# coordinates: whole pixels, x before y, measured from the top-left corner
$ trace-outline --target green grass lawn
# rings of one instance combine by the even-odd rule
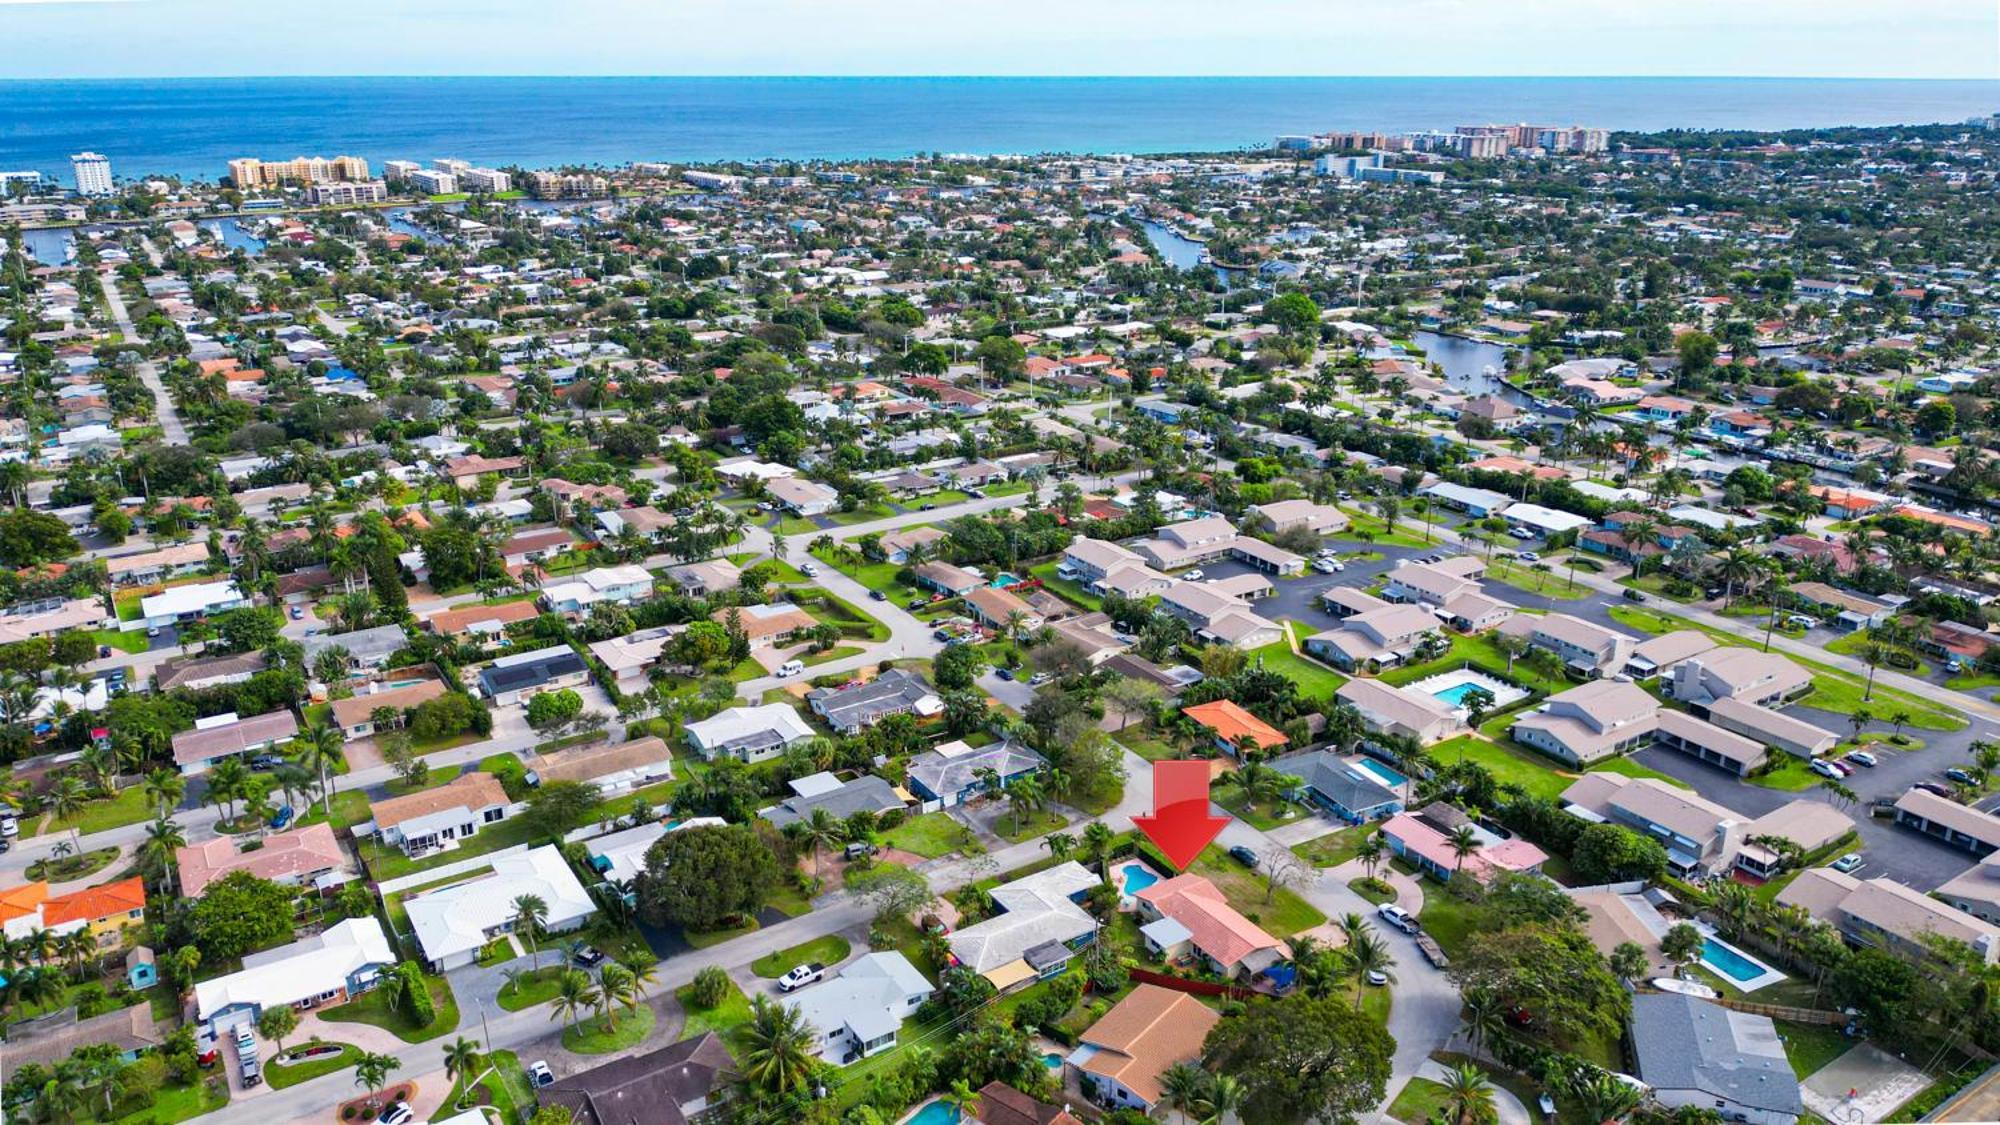
[[[1397,896],[1393,889],[1385,892],[1363,877],[1348,881],[1347,885],[1358,895],[1371,903],[1378,905],[1393,901]]]
[[[1796,1076],[1802,1081],[1839,1057],[1857,1042],[1843,1035],[1840,1028],[1825,1025],[1807,1024],[1779,1020],[1775,1022],[1789,1061]]]
[[[518,1056],[514,1051],[502,1050],[485,1055],[480,1069],[470,1076],[474,1081],[474,1088],[485,1092],[484,1102],[497,1108],[503,1121],[511,1122],[519,1120],[521,1107],[534,1106],[534,1096]],[[452,1088],[443,1105],[451,1111],[471,1107],[472,1101],[468,1099],[461,1103],[468,1093],[465,1079],[461,1078]]]
[[[1952,677],[1945,682],[1946,687],[1955,691],[1971,691],[1985,688],[2000,687],[2000,676],[1981,673],[1974,671]]]
[[[1636,778],[1652,778],[1682,789],[1694,788],[1686,782],[1672,776],[1645,766],[1628,758],[1613,758],[1593,764],[1587,768],[1586,772],[1610,772]]]
[[[315,1058],[293,1065],[285,1065],[274,1059],[264,1066],[265,1081],[274,1089],[281,1089],[353,1066],[362,1053],[357,1047],[343,1043],[326,1043],[325,1046],[336,1046],[340,1048],[339,1054]],[[294,1050],[305,1044],[294,1044]]]
[[[154,811],[140,786],[135,786],[120,791],[113,797],[88,803],[72,817],[52,821],[46,831],[50,833],[64,832],[74,828],[84,834],[88,834],[142,822],[152,819]]]
[[[71,855],[58,859],[51,857],[38,860],[28,865],[26,875],[29,880],[61,883],[76,880],[95,873],[110,865],[120,854],[116,847],[95,849],[78,855]]]
[[[1438,763],[1447,764],[1461,760],[1472,761],[1487,769],[1499,783],[1518,785],[1531,795],[1552,798],[1557,796],[1574,781],[1574,776],[1560,771],[1553,761],[1532,757],[1527,753],[1468,734],[1451,739],[1432,748],[1430,752]]]
[[[1579,599],[1595,594],[1594,588],[1571,579],[1566,565],[1548,563],[1549,570],[1535,570],[1532,565],[1517,564],[1513,561],[1495,557],[1488,566],[1486,578],[1526,591],[1556,599]]]
[[[969,831],[943,811],[912,817],[895,828],[879,834],[879,839],[886,846],[930,858],[937,858],[963,848],[974,839]]]
[[[1454,955],[1464,949],[1474,930],[1474,920],[1478,907],[1450,896],[1442,885],[1430,880],[1419,880],[1424,896],[1424,905],[1418,916],[1423,930],[1431,935],[1448,954]]]
[[[1284,676],[1297,685],[1302,695],[1319,702],[1326,702],[1347,681],[1347,677],[1331,668],[1303,655],[1293,653],[1286,642],[1282,641],[1251,651],[1250,664]]]
[[[1282,939],[1322,924],[1326,921],[1325,915],[1289,889],[1281,888],[1267,898],[1267,889],[1263,879],[1232,859],[1219,847],[1210,846],[1197,857],[1189,870],[1209,878],[1236,909],[1273,936]]]
[[[565,1029],[561,1038],[564,1048],[580,1054],[605,1054],[623,1050],[642,1042],[652,1031],[657,1019],[650,1005],[641,1004],[630,1010],[620,1010],[591,1017]]]
[[[1823,648],[1828,652],[1862,659],[1871,644],[1877,643],[1870,630],[1857,630],[1828,643]],[[1926,676],[1930,673],[1930,667],[1917,653],[1909,649],[1886,645],[1885,649],[1903,654],[1914,664],[1914,668],[1900,667],[1896,669],[1909,675]]]
[[[448,981],[443,977],[426,974],[424,978],[431,991],[436,1017],[427,1027],[412,1024],[401,1007],[391,1008],[382,989],[372,990],[343,1005],[320,1011],[320,1018],[329,1022],[352,1022],[369,1024],[389,1031],[408,1043],[419,1043],[440,1037],[456,1029],[459,1021],[457,1002]]]
[[[892,562],[870,563],[866,562],[850,563],[839,561],[839,556],[833,550],[821,549],[811,551],[813,557],[854,579],[871,590],[882,592],[892,600],[903,601],[914,595],[915,591],[897,582],[896,577],[903,568]]]
[[[1112,739],[1145,760],[1154,762],[1174,759],[1179,756],[1177,748],[1149,734],[1146,727],[1135,723],[1123,730],[1113,732]]]
[[[1773,755],[1779,762],[1778,767],[1769,772],[1751,776],[1745,779],[1752,784],[1783,791],[1800,791],[1818,786],[1822,779],[1809,768],[1806,761],[1791,754],[1779,753]]]
[[[216,1111],[230,1103],[229,1083],[227,1077],[206,1074],[191,1085],[170,1084],[156,1092],[150,1105],[115,1118],[116,1125],[170,1125]],[[97,1120],[94,1115],[77,1120]]]
[[[751,968],[758,976],[768,979],[779,978],[796,966],[811,963],[818,963],[831,967],[845,960],[851,952],[850,942],[838,935],[827,935],[787,949],[768,954],[752,962]]]
[[[1316,868],[1334,867],[1355,858],[1361,845],[1376,828],[1372,823],[1349,827],[1294,846],[1293,853]]]
[[[132,654],[147,652],[150,646],[150,641],[143,631],[99,630],[91,634],[94,641],[101,646],[107,646]]]
[[[1079,583],[1060,578],[1056,573],[1058,562],[1048,562],[1029,568],[1029,575],[1042,581],[1045,587],[1066,600],[1092,611],[1101,610],[1102,598],[1089,592]]]
[[[1297,807],[1268,802],[1261,805],[1252,805],[1240,788],[1232,784],[1218,786],[1212,793],[1212,799],[1232,815],[1261,831],[1269,831],[1304,815]],[[1290,812],[1291,816],[1282,816],[1283,812]]]
[[[752,1014],[748,998],[732,980],[721,1003],[710,1009],[699,1009],[692,1000],[692,984],[676,991],[676,996],[687,1015],[680,1038],[687,1039],[712,1031],[727,1040],[736,1028],[748,1022]]]
[[[864,651],[860,646],[839,645],[822,652],[808,654],[802,657],[802,662],[807,668],[835,661],[860,654]]]
[[[1012,843],[1020,843],[1068,827],[1069,821],[1065,816],[1048,808],[1022,815],[1018,819],[1011,809],[1001,815],[995,826],[1001,831],[1002,837]]]
[[[507,1011],[519,1011],[546,1003],[558,993],[564,965],[560,963],[561,953],[547,954],[545,950],[544,960],[557,962],[526,971],[512,981],[502,985],[497,997],[500,1006]]]
[[[365,793],[359,790],[336,791],[331,799],[332,811],[331,824],[337,828],[345,828],[369,820],[371,816],[369,799]],[[301,827],[310,824],[328,821],[325,801],[316,801],[311,807],[295,824]]]
[[[1421,548],[1435,543],[1426,543],[1420,528],[1414,535],[1399,528],[1394,530],[1390,529],[1376,516],[1363,513],[1354,508],[1342,508],[1350,517],[1350,525],[1332,538],[1366,543],[1411,548]]]

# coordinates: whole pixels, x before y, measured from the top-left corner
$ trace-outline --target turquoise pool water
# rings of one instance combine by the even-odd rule
[[[1160,877],[1147,866],[1137,863],[1129,863],[1121,869],[1123,894],[1127,896],[1134,895],[1159,882]]]
[[[1738,982],[1746,982],[1763,975],[1765,970],[1733,949],[1709,937],[1703,947],[1702,962]]]
[[[1059,1069],[1063,1064],[1064,1058],[1063,1054],[1051,1052],[1043,1055],[1043,1060],[1046,1067],[1051,1070]]]
[[[1357,758],[1353,763],[1355,768],[1392,788],[1405,784],[1407,780],[1405,776],[1383,764],[1367,759]]]
[[[956,1111],[942,1101],[933,1101],[925,1106],[908,1120],[908,1125],[955,1125],[959,1121]]]
[[[1482,685],[1472,682],[1463,682],[1433,693],[1434,697],[1444,701],[1455,707],[1463,706],[1466,695],[1475,690],[1483,690]]]
[[[1023,582],[1020,577],[1011,573],[1004,572],[995,576],[990,585],[995,588],[1004,588]]]

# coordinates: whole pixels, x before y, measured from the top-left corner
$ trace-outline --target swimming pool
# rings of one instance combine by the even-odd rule
[[[1364,758],[1357,758],[1352,762],[1355,768],[1391,788],[1398,788],[1408,781],[1405,776],[1383,764]]]
[[[1435,698],[1442,700],[1454,706],[1463,706],[1466,696],[1475,691],[1484,690],[1481,685],[1471,682],[1463,682],[1434,693]]]
[[[1063,1065],[1064,1057],[1061,1053],[1050,1052],[1043,1055],[1043,1060],[1046,1067],[1051,1070],[1059,1069]]]
[[[1701,961],[1709,967],[1740,983],[1756,979],[1769,971],[1763,966],[1750,960],[1736,950],[1711,937],[1705,940]]]
[[[932,1101],[907,1120],[906,1125],[956,1125],[959,1119],[956,1110],[942,1101]]]
[[[1457,709],[1464,709],[1466,696],[1476,689],[1483,690],[1490,696],[1489,710],[1508,707],[1529,697],[1529,693],[1522,688],[1468,667],[1433,675],[1410,685],[1405,689],[1432,696]]]
[[[1121,883],[1123,895],[1129,897],[1135,895],[1160,881],[1160,876],[1144,863],[1127,863],[1121,870]]]
[[[994,588],[1004,588],[1021,583],[1023,579],[1011,573],[1004,572],[995,576],[989,584]]]

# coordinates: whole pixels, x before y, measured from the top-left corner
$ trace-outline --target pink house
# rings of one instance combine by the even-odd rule
[[[1460,869],[1484,883],[1495,871],[1536,872],[1548,857],[1542,849],[1522,838],[1503,839],[1475,824],[1461,811],[1440,801],[1414,813],[1402,812],[1382,823],[1383,840],[1393,854],[1405,857],[1439,880],[1447,880]],[[1460,859],[1451,842],[1453,834],[1461,827],[1468,828],[1481,845]]]
[[[1199,956],[1215,971],[1230,977],[1249,978],[1285,960],[1281,943],[1232,907],[1214,883],[1199,875],[1183,874],[1156,884],[1138,893],[1141,915],[1146,921],[1141,932],[1152,951],[1170,961],[1192,954]]]

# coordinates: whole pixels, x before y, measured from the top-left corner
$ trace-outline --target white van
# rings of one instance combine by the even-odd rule
[[[782,679],[802,674],[805,669],[804,662],[797,660],[790,660],[780,667],[775,674]]]

